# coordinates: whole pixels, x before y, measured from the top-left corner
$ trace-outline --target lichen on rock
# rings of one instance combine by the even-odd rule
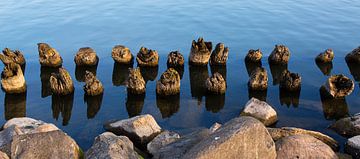
[[[212,49],[212,43],[210,42],[206,42],[201,36],[197,41],[193,40],[192,43],[189,59],[189,63],[193,65],[207,65],[209,61]]]
[[[139,66],[147,66],[151,67],[158,66],[159,56],[157,51],[155,50],[148,49],[144,47],[141,47],[137,55],[136,59],[138,63]]]
[[[26,82],[21,68],[19,64],[12,62],[5,66],[2,72],[1,77],[1,84],[2,88],[5,92],[10,94],[15,93],[22,93],[26,91]]]
[[[227,47],[222,43],[218,43],[212,53],[210,59],[210,65],[226,65],[227,59],[228,61],[229,48]]]
[[[39,60],[41,65],[41,66],[54,67],[59,67],[61,66],[63,61],[62,58],[58,52],[53,48],[49,45],[45,43],[38,43]]]
[[[99,95],[103,93],[104,89],[102,84],[92,72],[88,71],[86,71],[85,77],[85,81],[84,90],[87,95],[94,96]]]
[[[170,95],[174,95],[180,93],[180,76],[178,72],[174,69],[173,68],[169,68],[162,74],[160,78],[157,82],[156,89],[156,93],[160,95],[166,96]]]
[[[92,48],[88,47],[82,47],[84,48],[80,48],[75,57],[74,60],[77,66],[92,66],[97,65],[99,59],[96,53]]]
[[[133,63],[133,58],[134,58],[132,54],[131,53],[130,49],[125,46],[121,45],[117,45],[113,47],[112,52],[112,58],[113,58],[115,62],[122,64],[129,64]]]
[[[67,95],[74,92],[74,87],[72,79],[69,73],[63,68],[59,68],[59,71],[56,73],[52,73],[50,77],[50,88],[52,93],[58,95]]]

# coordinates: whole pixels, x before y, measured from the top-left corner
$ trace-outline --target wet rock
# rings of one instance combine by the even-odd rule
[[[309,135],[291,135],[293,136],[289,136],[282,138],[276,142],[276,147],[277,159],[299,158],[314,158],[333,159],[337,159],[337,156],[333,150],[327,145],[321,141]]]
[[[360,65],[357,63],[351,62],[347,62],[347,67],[348,65],[349,70],[355,81],[360,81]]]
[[[122,64],[115,62],[114,64],[112,76],[112,82],[114,86],[118,86],[125,85],[127,84],[127,80],[129,76],[129,69],[132,68],[133,68],[133,64]]]
[[[260,62],[261,64],[261,59],[263,54],[262,53],[260,49],[255,50],[251,49],[250,49],[247,54],[245,58],[245,62],[249,62],[256,63]]]
[[[318,62],[327,63],[332,62],[332,61],[334,57],[334,53],[332,49],[328,49],[326,50],[322,53],[321,53],[317,56],[315,60]]]
[[[204,39],[200,37],[197,41],[193,40],[192,43],[189,59],[189,63],[192,65],[207,65],[209,61],[211,54],[212,48],[212,44],[213,43],[204,41]]]
[[[299,74],[295,73],[291,73],[290,71],[286,70],[282,73],[282,76],[280,82],[280,89],[284,89],[290,91],[296,91],[301,89],[301,78]]]
[[[6,65],[3,70],[1,76],[1,86],[3,90],[7,93],[11,94],[16,93],[22,93],[26,92],[26,82],[21,68],[20,65],[19,65],[15,63],[11,63],[7,65]]]
[[[246,104],[241,114],[241,116],[250,116],[255,118],[262,122],[265,126],[269,126],[277,122],[277,114],[275,110],[268,104],[255,98],[251,98]]]
[[[179,67],[183,67],[184,65],[184,58],[182,54],[178,51],[173,51],[169,53],[167,60],[167,67],[170,68],[170,67],[174,68]]]
[[[105,130],[115,133],[117,135],[124,135],[128,137],[137,145],[144,147],[155,137],[161,132],[161,128],[160,127],[152,116],[148,114],[144,115],[142,115],[130,118],[113,122],[106,123],[104,126]]]
[[[170,158],[175,159],[180,159],[187,152],[198,143],[204,139],[206,139],[211,133],[209,129],[202,129],[183,136],[179,139],[167,145],[160,148],[153,156],[154,159],[166,159]]]
[[[168,118],[170,117],[179,111],[180,105],[180,94],[176,94],[178,95],[165,96],[161,96],[157,95],[156,98],[156,102],[157,106],[160,111],[162,118]]]
[[[52,73],[50,77],[50,84],[51,92],[56,95],[66,95],[74,92],[74,87],[72,79],[69,73],[63,68],[59,68],[58,72],[56,73]]]
[[[133,94],[144,94],[146,89],[146,84],[144,79],[140,71],[140,68],[133,68],[129,69],[129,77],[127,81],[127,91]]]
[[[354,83],[352,80],[345,76],[341,74],[342,75],[334,75],[328,78],[325,84],[324,85],[325,88],[332,97],[337,98],[341,98],[351,94],[354,89]]]
[[[159,95],[166,96],[178,94],[180,93],[180,76],[176,70],[172,68],[169,68],[162,74],[160,78],[157,82],[156,89],[156,93]]]
[[[248,84],[249,89],[252,90],[266,90],[268,86],[268,77],[266,69],[262,68],[263,67],[258,67],[251,73],[250,78]]]
[[[132,117],[140,115],[142,111],[144,105],[145,93],[141,94],[133,94],[128,92],[127,94],[126,103],[126,109],[128,113],[129,117]]]
[[[165,146],[169,144],[174,142],[180,138],[180,135],[175,132],[173,132],[165,130],[158,135],[151,141],[147,144],[147,149],[150,154],[155,154],[160,148]]]
[[[354,116],[348,117],[338,120],[329,127],[334,130],[339,134],[344,136],[351,137],[358,135],[360,135],[360,113],[356,114]]]
[[[103,94],[98,95],[94,96],[89,96],[85,94],[84,95],[84,100],[86,104],[87,102],[87,118],[90,119],[94,118],[100,109],[102,104]]]
[[[81,47],[75,56],[74,60],[76,65],[79,66],[92,66],[97,65],[99,59],[96,53],[92,48],[88,47],[83,47],[82,49]]]
[[[330,120],[336,119],[334,120],[336,120],[349,116],[349,111],[347,103],[345,98],[335,98],[330,95],[327,91],[323,85],[320,89],[320,94],[323,111],[325,119]]]
[[[223,43],[218,43],[212,53],[210,59],[210,65],[226,65],[226,63],[228,59],[229,48],[224,45]]]
[[[251,117],[239,117],[231,120],[225,124],[219,129],[213,133],[208,137],[201,141],[190,149],[182,158],[217,158],[221,159],[232,158],[254,158],[254,154],[256,154],[256,158],[268,158],[266,159],[276,158],[275,145],[271,137],[262,123],[255,119]]]
[[[98,95],[103,94],[104,89],[102,84],[92,72],[88,71],[86,71],[85,77],[85,81],[84,90],[87,95],[94,96]]]
[[[151,67],[158,66],[159,56],[157,51],[145,48],[146,47],[141,47],[137,55],[136,59],[139,66],[145,66]]]
[[[59,53],[53,48],[49,45],[45,43],[38,43],[39,60],[41,65],[41,66],[52,67],[59,67],[61,66],[63,61]]]
[[[345,58],[346,62],[353,63],[359,63],[360,61],[360,46],[357,48],[356,48],[349,53],[347,54]]]
[[[286,70],[287,70],[288,67],[287,64],[274,64],[270,63],[269,65],[273,81],[273,85],[276,85],[280,83],[282,77],[282,73]]]
[[[275,45],[275,48],[274,49],[270,55],[268,59],[269,63],[280,64],[287,64],[289,60],[290,56],[290,52],[288,48],[286,46],[282,45]]]
[[[0,151],[0,159],[9,159],[8,155],[5,153]]]
[[[25,91],[24,93],[16,94],[5,94],[4,103],[4,108],[5,108],[4,112],[5,116],[5,120],[9,120],[13,118],[25,117],[26,115],[26,98],[27,94]]]
[[[206,111],[210,111],[211,112],[216,113],[223,109],[223,108],[225,104],[225,97],[226,97],[225,93],[223,94],[219,94],[207,93],[205,96],[205,103]]]
[[[52,95],[52,100],[51,104],[53,116],[53,118],[57,120],[59,119],[59,115],[61,115],[62,119],[62,125],[64,126],[68,125],[69,122],[71,117],[72,110],[74,98],[74,93],[69,93],[71,94],[63,95]]]
[[[135,152],[133,144],[126,136],[117,136],[114,134],[109,132],[105,132],[96,137],[94,142],[91,148],[86,152],[85,157],[85,158],[90,159],[99,159],[103,158],[112,159],[138,159],[140,156]]]
[[[5,48],[2,52],[2,54],[0,54],[0,59],[4,64],[5,65],[9,65],[11,63],[15,63],[20,65],[21,66],[25,65],[26,62],[24,57],[22,53],[18,50],[15,50],[15,51],[8,49],[10,48]]]
[[[116,62],[120,64],[129,64],[133,63],[133,58],[134,58],[132,54],[131,53],[130,49],[122,45],[117,45],[113,47],[112,52],[112,57],[114,60]]]
[[[349,154],[354,158],[360,158],[360,135],[359,135],[348,139],[345,145],[345,152]]]
[[[208,92],[216,94],[224,94],[226,90],[226,82],[220,73],[214,73],[211,77],[207,78],[206,82],[205,80],[205,85],[207,89]]]
[[[216,123],[215,123],[209,128],[212,133],[216,131],[217,130],[222,127],[222,124]]]
[[[330,60],[330,62],[326,62],[326,63],[316,61],[316,64],[317,66],[324,75],[329,76],[331,75],[331,72],[333,68],[333,64]]]
[[[267,128],[267,129],[269,133],[272,137],[274,141],[277,141],[285,137],[295,135],[309,135],[321,141],[326,144],[330,147],[335,151],[337,151],[339,150],[339,146],[337,141],[330,137],[326,135],[319,132],[308,130],[292,127],[282,127],[280,128]]]
[[[97,72],[97,66],[99,65],[95,64],[97,65],[89,66],[76,66],[75,69],[75,77],[77,81],[81,82],[85,82],[85,75],[87,71],[88,71],[92,73],[96,76]]]

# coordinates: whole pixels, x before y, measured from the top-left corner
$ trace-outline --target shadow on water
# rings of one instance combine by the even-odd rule
[[[210,68],[212,74],[216,73],[217,72],[221,74],[225,80],[226,82],[227,69],[226,65],[211,65]]]
[[[224,107],[225,103],[225,94],[215,94],[207,93],[205,99],[205,104],[206,110],[211,112],[216,113],[220,111]]]
[[[329,76],[331,75],[331,72],[333,68],[333,63],[331,62],[326,63],[315,61],[315,62],[317,66],[324,75]]]
[[[265,90],[254,90],[248,89],[248,97],[249,99],[254,98],[256,98],[262,101],[265,101],[266,103],[267,95],[267,89]]]
[[[154,66],[156,67],[140,67],[140,71],[146,83],[149,81],[154,81],[156,78],[158,74],[158,66]]]
[[[4,110],[5,116],[5,120],[9,120],[13,118],[20,117],[25,117],[26,115],[26,100],[27,92],[23,92],[25,93],[15,94],[5,94],[4,103],[5,112]]]
[[[262,65],[261,61],[257,62],[250,62],[246,60],[245,59],[245,64],[247,71],[248,75],[250,76],[253,71],[258,67],[262,67]]]
[[[356,63],[347,62],[347,63],[349,70],[355,81],[360,81],[360,65]]]
[[[87,118],[89,119],[94,118],[100,109],[102,104],[103,94],[98,95],[94,96],[89,96],[85,94],[84,95],[84,102],[87,103]]]
[[[298,107],[299,103],[300,94],[301,90],[293,91],[288,91],[284,89],[279,88],[279,94],[280,104],[283,105],[285,104],[288,108],[289,107],[292,105],[296,108]]]
[[[50,79],[51,73],[55,73],[58,72],[58,68],[56,68],[46,67],[42,66],[40,71],[41,85],[42,83],[41,92],[41,97],[44,98],[51,95],[52,94],[50,88]]]
[[[93,66],[76,66],[75,69],[75,76],[76,80],[80,82],[84,82],[85,80],[85,75],[86,71],[88,71],[92,72],[96,77],[97,69],[98,64],[97,64]]]
[[[58,120],[60,112],[63,119],[62,125],[67,126],[71,117],[72,107],[73,107],[74,93],[72,93],[68,95],[52,95],[52,104],[53,118],[57,120]]]
[[[129,64],[122,64],[115,62],[114,64],[112,78],[112,82],[114,86],[119,86],[126,85],[126,82],[128,78],[129,74],[129,68],[133,68],[133,63]]]
[[[336,120],[349,116],[349,112],[347,103],[345,98],[333,98],[327,91],[323,85],[319,90],[320,92],[320,94],[322,105],[324,116],[326,120]]]
[[[272,63],[269,64],[271,73],[273,80],[273,85],[275,85],[279,84],[282,72],[285,70],[287,70],[288,66],[287,64],[270,64]]]
[[[141,114],[144,104],[145,97],[146,95],[145,93],[140,95],[134,94],[128,92],[127,94],[126,103],[126,107],[129,117],[133,117]]]
[[[207,64],[206,66],[195,66],[189,65],[189,74],[190,78],[191,96],[198,99],[198,105],[200,105],[202,100],[202,97],[206,95],[206,91],[205,82],[208,77],[209,77]]]
[[[156,102],[157,106],[161,113],[163,119],[164,118],[168,118],[170,117],[179,111],[180,105],[180,94],[176,94],[178,95],[166,96],[167,97],[156,95]]]

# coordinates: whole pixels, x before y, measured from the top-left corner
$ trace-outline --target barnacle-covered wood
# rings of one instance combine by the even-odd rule
[[[250,90],[266,90],[268,86],[268,77],[266,69],[265,69],[261,67],[258,67],[251,73],[249,83],[248,81],[248,86]]]
[[[280,81],[280,88],[289,91],[293,91],[300,90],[301,88],[301,78],[299,74],[295,73],[291,73],[290,71],[286,70],[282,73]]]
[[[115,62],[122,64],[128,64],[133,63],[133,55],[131,53],[130,49],[125,46],[121,45],[117,45],[113,47],[112,52],[112,58],[113,58]]]
[[[151,67],[156,66],[158,65],[159,57],[158,52],[155,50],[148,49],[144,47],[141,47],[137,55],[136,59],[139,66],[149,66]]]
[[[210,77],[206,80],[205,84],[208,92],[216,94],[224,94],[226,90],[226,82],[224,78],[223,78],[221,74],[216,72],[217,73],[215,73]]]
[[[74,60],[77,66],[92,66],[97,65],[99,59],[96,53],[92,48],[88,47],[82,47],[84,48],[80,48],[75,57]]]
[[[328,49],[326,50],[322,53],[321,53],[317,56],[315,60],[318,62],[327,63],[331,62],[332,61],[334,57],[334,53],[332,49]]]
[[[103,93],[104,89],[102,84],[92,72],[88,71],[86,71],[85,76],[85,81],[84,90],[86,94],[86,95],[93,96],[99,95]]]
[[[22,93],[26,91],[26,82],[21,68],[19,64],[13,62],[8,64],[4,66],[4,68],[1,75],[1,84],[2,88],[5,92],[10,94],[15,93]]]
[[[207,65],[209,61],[211,54],[212,48],[212,44],[213,43],[204,41],[204,39],[200,37],[197,42],[194,40],[193,39],[192,44],[189,59],[190,64],[197,65]]]
[[[53,94],[58,95],[67,95],[74,92],[74,87],[72,79],[69,73],[63,68],[59,68],[59,71],[56,73],[52,73],[50,77],[50,88]]]
[[[129,71],[129,77],[127,83],[127,89],[129,93],[136,94],[144,94],[146,89],[146,84],[144,79],[140,71],[140,68],[130,68]]]
[[[212,53],[210,59],[210,64],[213,65],[226,65],[226,63],[228,59],[229,48],[227,47],[222,43],[218,43]]]
[[[360,46],[357,48],[356,48],[349,53],[347,54],[345,58],[346,62],[349,62],[360,63]]]
[[[53,48],[47,44],[45,43],[38,43],[39,60],[41,65],[41,66],[54,67],[59,67],[61,66],[63,61],[62,58],[58,52]]]
[[[248,62],[260,62],[262,57],[262,53],[260,49],[255,50],[251,49],[250,49],[247,54],[245,58],[245,61]]]
[[[21,66],[25,64],[26,63],[25,59],[23,55],[19,50],[15,50],[15,51],[8,49],[10,48],[5,48],[2,52],[2,54],[0,54],[0,60],[5,64],[3,65],[7,65],[14,62],[15,63],[20,65]]]
[[[268,59],[269,63],[280,64],[287,64],[289,60],[290,56],[290,52],[288,48],[284,45],[275,45],[275,48],[274,49],[270,55]]]
[[[341,74],[339,75],[334,75],[328,78],[328,79],[324,85],[325,88],[330,95],[335,98],[342,98],[350,94],[351,94],[354,89],[354,82],[349,78]]]
[[[169,68],[162,74],[160,78],[157,82],[156,89],[157,94],[165,96],[173,95],[181,93],[180,92],[180,76],[178,72],[174,69],[173,68]]]
[[[178,51],[173,51],[169,53],[167,61],[167,66],[170,67],[176,68],[177,67],[183,67],[184,65],[184,58],[182,54]]]

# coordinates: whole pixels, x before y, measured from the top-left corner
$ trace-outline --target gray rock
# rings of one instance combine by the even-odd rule
[[[216,123],[215,123],[209,128],[212,133],[219,129],[220,127],[221,129],[222,124]]]
[[[135,159],[139,158],[139,156],[135,151],[133,145],[133,143],[125,136],[117,136],[114,134],[110,132],[105,132],[95,138],[94,144],[92,146],[85,154],[85,158],[90,159],[104,159],[102,158],[111,159]]]
[[[327,145],[321,141],[309,135],[291,135],[293,136],[289,136],[282,138],[276,142],[276,147],[277,159],[301,158],[313,158],[332,159],[336,159],[338,158],[334,151]]]
[[[240,158],[244,159],[251,158],[261,158],[272,159],[276,158],[275,145],[271,137],[267,131],[265,126],[259,121],[254,118],[250,117],[239,117],[231,120],[224,125],[218,130],[191,148],[182,158],[187,159],[187,158],[198,159],[221,159]]]
[[[360,158],[360,135],[359,135],[348,139],[345,145],[345,152],[351,155],[352,157],[357,159]]]
[[[339,120],[334,123],[329,127],[334,130],[339,134],[345,136],[354,137],[352,136],[360,135],[360,113],[358,113],[351,117],[347,117]]]
[[[18,135],[14,136],[13,140],[11,144],[11,158],[15,158],[19,159],[24,158],[28,159],[29,158],[49,158],[56,159],[58,158],[77,159],[81,157],[82,153],[79,147],[74,140],[63,132],[59,130],[55,131],[37,133]]]
[[[137,145],[141,145],[145,148],[148,143],[161,132],[161,128],[157,123],[153,117],[152,115],[146,114],[147,115],[142,115],[127,119],[106,123],[104,126],[105,130],[112,132],[117,135],[122,135],[126,136]]]
[[[152,141],[147,144],[147,150],[150,152],[148,153],[154,154],[162,147],[163,147],[179,139],[180,137],[180,135],[174,132],[168,131],[166,130],[164,131],[155,137]]]
[[[9,159],[8,155],[5,153],[0,151],[0,159]]]
[[[242,111],[241,116],[250,116],[255,118],[261,121],[266,126],[268,126],[274,124],[277,120],[277,114],[276,112],[270,105],[263,101],[261,101],[255,98],[251,98],[246,104],[244,110]]]
[[[202,140],[208,137],[210,134],[211,133],[209,129],[202,129],[186,135],[182,137],[178,140],[159,149],[154,155],[153,159],[170,159],[168,158],[175,159],[179,159],[196,144],[200,142]]]
[[[18,127],[14,126],[10,126],[12,127],[9,127],[0,132],[0,151],[2,151],[10,155],[11,151],[11,143],[15,135],[21,134],[21,132]]]

